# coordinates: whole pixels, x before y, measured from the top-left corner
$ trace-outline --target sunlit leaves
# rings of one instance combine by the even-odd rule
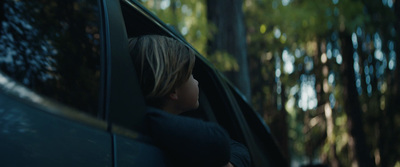
[[[260,33],[263,34],[266,32],[266,28],[265,24],[262,24],[260,27]]]
[[[179,32],[184,36],[186,40],[198,50],[202,55],[206,55],[206,43],[207,39],[212,38],[210,31],[211,32],[215,30],[212,25],[207,24],[206,11],[206,7],[205,0],[192,1],[190,0],[141,0],[144,6],[157,15],[160,19],[166,23],[172,25]]]
[[[226,52],[225,52],[218,51],[213,54],[206,57],[216,66],[216,68],[223,72],[226,71],[237,71],[239,70],[239,66],[237,60],[231,55]]]

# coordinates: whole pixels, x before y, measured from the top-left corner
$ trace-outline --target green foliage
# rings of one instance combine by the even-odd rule
[[[231,55],[226,52],[217,51],[212,55],[207,56],[208,59],[214,64],[216,68],[223,72],[228,71],[237,71],[239,70],[239,66],[236,59]]]
[[[195,1],[187,0],[169,0],[170,3],[164,3],[168,1],[156,0],[140,0],[143,4],[163,21],[166,23],[171,25],[177,29],[177,31],[181,33],[189,43],[195,47],[202,55],[206,55],[206,45],[207,39],[212,37],[210,32],[214,30],[213,26],[207,25],[206,11],[206,7],[205,0],[199,0]]]

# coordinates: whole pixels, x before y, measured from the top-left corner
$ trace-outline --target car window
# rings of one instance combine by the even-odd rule
[[[46,96],[52,99],[80,110],[97,117],[99,107],[100,71],[100,57],[101,53],[99,29],[100,25],[98,1],[82,0],[70,0],[66,1],[46,0],[0,0],[0,70],[10,77],[39,94]]]
[[[162,25],[163,23],[150,13],[145,13],[146,9],[143,7],[138,3],[134,1],[128,0],[125,0],[121,1],[121,7],[127,32],[128,38],[136,37],[141,35],[152,34],[156,34],[160,35],[171,36]]]

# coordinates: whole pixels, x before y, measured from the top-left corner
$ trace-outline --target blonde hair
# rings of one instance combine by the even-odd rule
[[[187,81],[192,73],[195,61],[195,55],[193,51],[182,43],[172,38],[158,35],[147,35],[129,39],[129,44],[130,54],[133,58],[136,71],[141,86],[142,92],[145,97],[147,104],[156,107],[163,107],[165,100],[165,96],[172,92],[176,88],[182,85],[186,81]]]

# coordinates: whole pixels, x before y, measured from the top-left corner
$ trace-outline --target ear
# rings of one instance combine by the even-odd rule
[[[170,93],[168,97],[172,100],[177,100],[178,99],[178,95],[176,89],[174,91]]]

